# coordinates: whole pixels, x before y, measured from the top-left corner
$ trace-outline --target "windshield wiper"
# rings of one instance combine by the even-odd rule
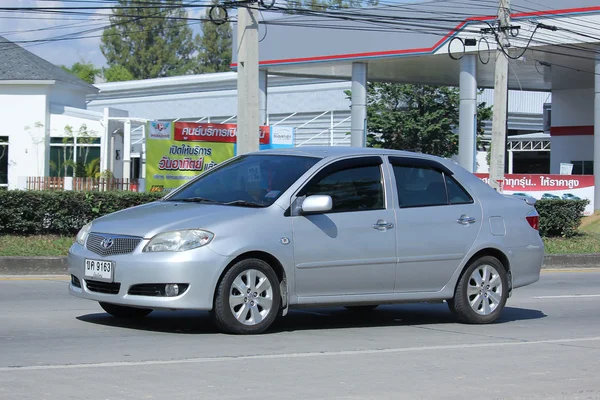
[[[220,204],[227,205],[242,206],[246,207],[250,207],[261,208],[266,207],[266,205],[256,202],[249,201],[243,200],[236,200],[234,201],[222,203]]]
[[[205,203],[220,204],[220,202],[213,200],[205,198],[199,197],[191,197],[193,198],[173,199],[169,199],[166,201],[177,201],[186,202]]]

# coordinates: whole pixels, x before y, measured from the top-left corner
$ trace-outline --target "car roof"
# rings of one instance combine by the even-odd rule
[[[253,154],[271,154],[286,155],[309,156],[323,158],[333,158],[350,156],[373,155],[385,155],[404,156],[419,157],[433,159],[441,159],[438,157],[425,154],[399,150],[357,147],[335,146],[306,146],[304,147],[299,147],[275,149],[267,149],[256,152]]]

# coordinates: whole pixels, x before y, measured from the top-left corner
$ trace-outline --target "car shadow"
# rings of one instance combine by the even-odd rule
[[[298,331],[401,326],[456,324],[456,320],[445,304],[404,304],[381,306],[374,310],[366,312],[351,311],[341,307],[301,309],[291,310],[287,316],[277,319],[266,334]],[[78,320],[93,324],[129,329],[167,333],[188,334],[215,334],[219,333],[208,312],[198,311],[157,311],[144,318],[138,319],[123,319],[113,317],[103,312],[78,316]],[[501,315],[494,324],[500,324],[512,322],[545,318],[546,314],[538,310],[512,307],[506,307]]]

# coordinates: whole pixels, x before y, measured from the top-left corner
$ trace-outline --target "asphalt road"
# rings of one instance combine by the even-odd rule
[[[445,304],[386,306],[362,316],[340,308],[296,311],[278,322],[272,333],[250,337],[230,336],[217,333],[204,312],[156,312],[140,322],[120,322],[106,315],[96,303],[69,297],[66,280],[47,280],[0,277],[0,399],[220,399],[462,399],[476,396],[481,399],[600,399],[600,270],[546,271],[538,283],[515,291],[498,323],[484,327],[455,324]]]

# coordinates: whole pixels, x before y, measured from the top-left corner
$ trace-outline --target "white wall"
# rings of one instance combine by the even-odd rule
[[[46,160],[45,143],[48,126],[47,117],[48,104],[47,99],[48,85],[12,85],[0,84],[0,136],[9,136],[9,160],[8,175],[9,189],[14,189],[18,187],[19,177],[36,176],[43,176],[45,172]],[[44,125],[36,128],[35,123]]]
[[[552,115],[551,119],[552,127],[579,126],[589,126],[594,124],[593,116],[594,114],[594,89],[578,89],[576,90],[554,90],[552,93]]]
[[[60,105],[82,109],[86,109],[86,96],[89,94],[72,85],[57,83],[50,88],[49,99],[50,103]]]
[[[127,111],[113,108],[104,108],[104,119],[109,122],[103,122],[104,126],[104,135],[107,139],[106,142],[102,147],[101,155],[102,163],[102,172],[110,168],[115,178],[122,178],[123,168],[123,133],[124,125],[122,121],[116,120],[108,120],[108,118],[125,118],[129,116],[129,112]],[[115,161],[116,151],[119,150],[121,155],[121,159]],[[114,148],[111,144],[111,137],[114,137]],[[111,160],[113,160],[113,164],[111,169]]]
[[[576,90],[554,90],[552,93],[552,115],[551,119],[552,127],[575,127],[590,126],[594,125],[594,89],[578,89]],[[550,172],[557,175],[560,171],[560,164],[575,161],[584,161],[593,160],[593,155],[594,137],[591,135],[569,135],[563,136],[551,135],[551,159]]]
[[[66,114],[53,114],[50,115],[50,135],[54,137],[58,136],[59,137],[64,136],[64,130],[66,126],[71,126],[74,133],[78,132],[81,126],[86,125],[89,133],[93,136],[102,136],[104,133],[104,128],[102,124],[102,114],[98,113],[90,113],[90,118],[82,118]]]
[[[489,166],[487,162],[487,151],[477,151],[476,157],[476,161],[477,165],[476,173],[489,173]]]
[[[560,163],[569,163],[572,161],[589,161],[593,160],[594,137],[590,135],[584,136],[551,136],[551,157],[550,174],[560,174]]]

